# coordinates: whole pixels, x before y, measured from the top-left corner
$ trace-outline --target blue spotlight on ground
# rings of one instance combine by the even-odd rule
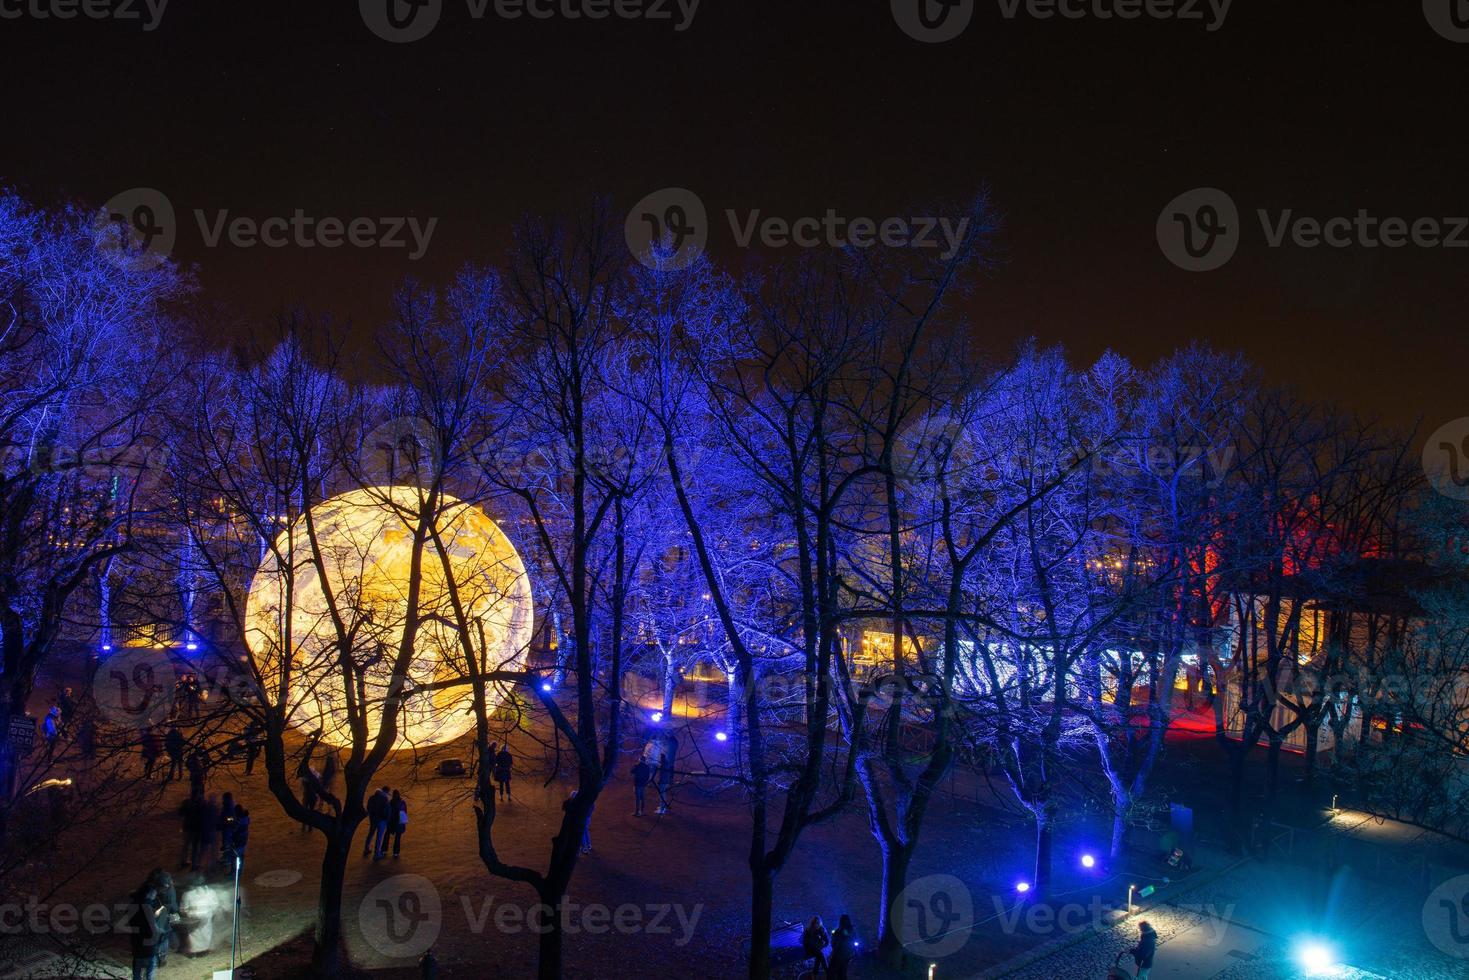
[[[1308,976],[1321,976],[1335,972],[1338,965],[1336,953],[1328,944],[1318,940],[1309,940],[1298,944],[1295,957]]]
[[[1096,864],[1096,860],[1094,856],[1090,854],[1083,854],[1081,857],[1081,863],[1084,868],[1090,869],[1094,868]]]

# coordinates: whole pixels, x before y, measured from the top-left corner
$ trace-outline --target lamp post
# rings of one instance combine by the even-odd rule
[[[232,925],[232,938],[230,976],[232,980],[235,975],[237,951],[238,947],[238,919],[240,907],[239,882],[242,860],[238,852],[233,852],[234,872],[234,909]]]
[[[1133,884],[1128,884],[1127,913],[1130,915],[1133,911],[1133,899],[1136,886]]]

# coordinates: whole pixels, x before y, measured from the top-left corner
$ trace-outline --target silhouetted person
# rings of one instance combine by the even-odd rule
[[[849,964],[856,954],[857,943],[855,930],[849,915],[841,914],[837,929],[831,933],[830,939],[831,949],[829,968],[831,980],[847,980]]]
[[[645,793],[646,787],[652,775],[652,770],[645,759],[640,758],[631,771],[635,796],[635,807],[634,816],[639,817],[644,816]]]
[[[512,777],[513,759],[506,742],[495,756],[494,775],[500,800],[509,800],[511,796],[510,786]]]
[[[406,802],[396,788],[392,793],[389,805],[389,815],[387,833],[392,842],[392,851],[395,858],[400,856],[402,837],[408,821],[408,815]]]
[[[170,726],[164,738],[164,746],[169,759],[169,766],[165,781],[171,781],[176,778],[182,779],[183,775],[183,764],[185,741],[181,732],[176,726]]]

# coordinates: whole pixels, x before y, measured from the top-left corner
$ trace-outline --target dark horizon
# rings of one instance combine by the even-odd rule
[[[984,347],[1001,354],[1029,335],[1090,359],[1109,347],[1143,363],[1193,340],[1242,351],[1274,381],[1401,427],[1422,417],[1424,432],[1465,413],[1459,371],[1469,347],[1456,309],[1465,252],[1453,248],[1269,247],[1258,211],[1324,219],[1358,214],[1444,221],[1469,214],[1450,94],[1464,84],[1469,47],[1438,35],[1415,3],[1390,11],[1311,0],[1283,9],[1233,3],[1218,30],[1201,20],[1040,19],[981,2],[963,35],[940,45],[910,39],[885,4],[700,4],[687,30],[672,21],[477,19],[450,0],[435,31],[417,43],[391,44],[372,35],[355,5],[305,10],[273,2],[240,11],[168,4],[155,29],[117,20],[7,18],[3,78],[14,97],[0,181],[41,206],[69,200],[97,207],[129,187],[158,188],[178,211],[177,259],[199,267],[204,296],[258,323],[296,305],[368,328],[385,320],[392,291],[408,276],[440,284],[466,263],[496,263],[519,216],[567,214],[602,194],[624,209],[664,186],[694,189],[711,214],[711,254],[730,265],[745,260],[724,215],[889,217],[924,213],[987,188],[1003,222],[994,266],[966,310]],[[198,218],[291,216],[298,208],[313,218],[390,217],[437,223],[421,260],[405,249],[206,246]],[[1225,269],[1201,273],[1177,269],[1160,250],[1154,228],[1167,202],[1198,186],[1224,189],[1239,207],[1245,241]]]

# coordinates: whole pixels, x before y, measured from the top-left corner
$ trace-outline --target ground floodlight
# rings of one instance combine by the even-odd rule
[[[1318,940],[1305,941],[1298,946],[1296,955],[1299,963],[1308,975],[1321,976],[1334,971],[1337,965],[1337,958],[1334,950],[1327,944]]]

